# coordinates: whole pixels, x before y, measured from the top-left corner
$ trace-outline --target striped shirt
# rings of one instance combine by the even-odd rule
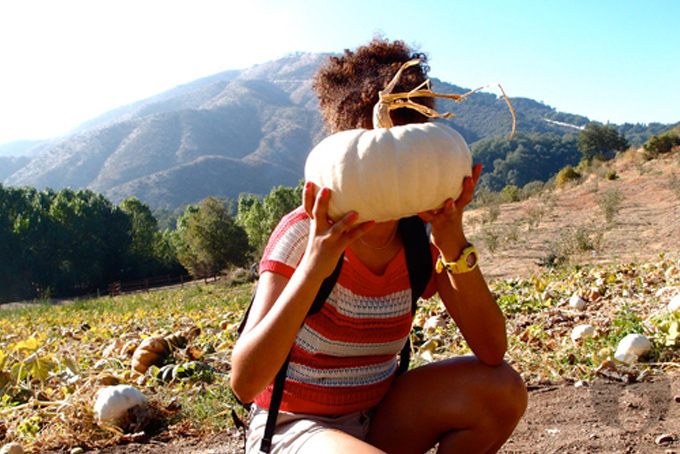
[[[385,272],[379,276],[371,273],[348,247],[340,275],[326,302],[318,313],[307,317],[298,334],[292,350],[281,407],[282,411],[330,415],[337,415],[368,409],[377,405],[387,393],[397,370],[397,357],[405,343],[411,328],[411,292],[405,254],[403,248],[389,264]],[[265,250],[260,266],[260,272],[276,272],[290,279],[305,250],[309,234],[310,221],[303,209],[298,209],[284,217],[273,233]],[[259,407],[268,408],[273,387],[271,383],[254,401]],[[422,297],[427,298],[434,294],[435,285],[433,278]]]

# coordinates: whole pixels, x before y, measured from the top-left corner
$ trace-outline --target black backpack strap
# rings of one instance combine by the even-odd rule
[[[247,308],[245,313],[242,318],[240,323],[237,329],[237,333],[238,335],[242,334],[242,333],[244,329],[254,301],[257,290],[257,284],[256,283],[256,287],[253,291],[250,302]]]
[[[412,297],[412,315],[415,315],[417,308],[417,302],[429,283],[432,272],[432,257],[430,247],[429,237],[422,219],[417,216],[401,219],[399,226],[402,236],[405,252]],[[411,350],[410,336],[409,336],[400,354],[399,367],[396,373],[399,375],[407,371],[409,366]]]
[[[412,311],[414,315],[417,308],[417,301],[425,290],[430,280],[432,272],[432,258],[429,239],[424,222],[418,216],[414,216],[400,220],[400,227],[403,240],[412,295]]]
[[[339,277],[344,260],[344,252],[343,252],[332,274],[324,280],[307,315],[308,316],[318,313],[326,302]]]
[[[290,352],[288,357],[277,374],[275,379],[263,437],[261,442],[260,451],[269,454],[275,430],[277,418],[283,394],[290,357]],[[344,252],[340,258],[332,274],[324,280],[307,315],[307,316],[318,313],[327,299],[336,283],[340,273],[344,259]]]
[[[281,368],[277,374],[274,383],[272,395],[269,408],[264,432],[260,447],[260,452],[269,453],[271,449],[272,442],[276,426],[277,417],[282,399],[285,382],[290,357],[290,353]]]

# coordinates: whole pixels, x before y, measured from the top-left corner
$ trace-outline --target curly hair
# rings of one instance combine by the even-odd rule
[[[372,129],[372,111],[379,98],[378,94],[392,79],[403,63],[415,59],[420,59],[421,63],[405,70],[393,93],[409,92],[424,82],[428,71],[426,54],[412,51],[403,41],[390,42],[386,39],[374,38],[369,44],[359,47],[354,51],[346,50],[342,56],[331,56],[319,70],[313,80],[313,89],[318,96],[321,110],[327,129],[332,133],[356,128]],[[402,108],[390,112],[395,125],[414,123],[422,123],[428,121],[425,116],[412,109]],[[414,101],[431,108],[435,107],[433,97],[414,98]]]

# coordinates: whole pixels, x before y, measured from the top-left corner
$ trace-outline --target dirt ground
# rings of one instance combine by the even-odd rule
[[[680,453],[680,374],[656,377],[639,383],[627,384],[603,380],[594,381],[587,386],[582,386],[578,383],[543,383],[529,386],[529,405],[524,417],[509,440],[500,452],[504,454],[580,454],[593,453],[610,454],[657,453],[661,454]],[[169,441],[161,441],[162,437],[141,443],[125,444],[92,452],[111,454],[134,453],[165,454],[195,453],[200,454],[243,453],[243,438],[235,429],[203,438],[181,438]]]

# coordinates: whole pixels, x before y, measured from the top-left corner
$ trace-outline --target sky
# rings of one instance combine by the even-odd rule
[[[0,0],[0,144],[22,139],[44,139],[58,137],[83,122],[115,108],[228,69],[243,69],[297,52],[338,52],[359,47],[378,33],[391,40],[401,39],[429,55],[430,76],[469,89],[492,83],[500,83],[510,97],[529,97],[563,112],[579,114],[603,123],[675,123],[680,121],[680,26],[680,0],[535,0],[522,1],[500,0],[238,0],[58,0]]]

